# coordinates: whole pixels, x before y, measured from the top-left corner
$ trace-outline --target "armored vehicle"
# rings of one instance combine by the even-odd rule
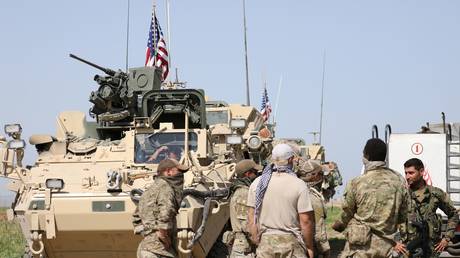
[[[270,154],[272,147],[273,134],[267,126],[261,114],[255,107],[238,104],[228,104],[222,101],[208,101],[206,104],[206,112],[207,122],[210,131],[213,153],[217,154],[216,160],[223,162],[227,162],[231,160],[251,159],[260,164],[264,164]]]
[[[206,119],[206,110],[203,90],[191,89],[161,89],[160,71],[150,67],[132,68],[126,73],[103,68],[75,56],[70,56],[106,72],[104,76],[96,75],[94,79],[100,87],[91,93],[89,100],[93,105],[89,112],[95,121],[87,121],[83,112],[62,112],[57,118],[57,135],[32,135],[28,141],[38,151],[38,158],[32,166],[22,166],[22,160],[25,143],[21,138],[21,127],[17,124],[5,125],[5,131],[10,137],[8,143],[4,138],[0,143],[1,175],[12,179],[8,189],[18,193],[8,213],[10,218],[15,218],[19,221],[29,249],[26,256],[55,258],[80,257],[135,257],[137,247],[142,237],[133,233],[132,216],[141,192],[153,182],[158,164],[163,158],[174,158],[192,168],[185,174],[184,197],[177,218],[178,249],[180,257],[221,257],[225,255],[225,248],[219,248],[219,239],[229,219],[228,196],[229,179],[234,175],[234,164],[231,160],[215,162]]]

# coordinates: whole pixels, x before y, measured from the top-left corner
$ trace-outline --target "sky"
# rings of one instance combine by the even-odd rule
[[[425,122],[441,122],[441,111],[446,113],[447,121],[454,122],[460,121],[458,106],[460,94],[460,33],[460,1],[394,0],[379,1],[307,0],[292,1],[246,0],[249,71],[251,104],[260,108],[263,83],[265,79],[272,106],[277,108],[277,137],[303,137],[308,143],[314,139],[309,132],[319,131],[323,53],[326,53],[322,144],[326,147],[326,159],[337,162],[346,182],[360,173],[362,165],[362,148],[371,134],[371,126],[376,124],[382,133],[386,124],[391,124],[394,132],[416,132]],[[88,101],[89,93],[98,86],[91,78],[100,71],[67,57],[72,53],[112,69],[125,69],[127,6],[127,0],[33,1],[16,0],[3,2],[0,11],[0,70],[4,71],[0,79],[1,98],[0,105],[0,124],[21,123],[23,127],[23,138],[27,140],[33,134],[55,134],[55,118],[60,111],[75,110],[87,111],[91,106]],[[187,88],[203,88],[210,99],[226,101],[230,103],[245,103],[245,80],[242,1],[177,1],[171,0],[169,46],[171,54],[171,70],[178,68],[180,80],[187,82]],[[129,67],[144,66],[148,28],[151,17],[152,1],[136,0],[130,4]],[[157,0],[158,18],[166,34],[165,1]],[[26,164],[32,164],[35,157],[33,145],[26,148]],[[10,195],[5,188],[5,180],[0,180],[0,197]],[[281,94],[277,97],[278,85],[282,76]]]

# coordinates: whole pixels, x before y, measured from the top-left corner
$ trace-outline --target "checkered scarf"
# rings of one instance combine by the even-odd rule
[[[292,171],[292,167],[291,165],[283,166],[277,166],[273,164],[270,164],[265,167],[260,177],[260,181],[259,181],[256,189],[255,204],[254,221],[256,225],[258,223],[258,219],[263,201],[264,196],[271,178],[273,172],[275,171],[281,173],[287,173],[296,176],[296,174]]]

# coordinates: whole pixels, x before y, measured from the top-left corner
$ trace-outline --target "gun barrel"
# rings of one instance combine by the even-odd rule
[[[105,68],[91,62],[77,56],[71,53],[69,55],[70,57],[82,62],[98,69],[102,71],[108,75],[113,76],[117,73],[116,72],[108,68]]]

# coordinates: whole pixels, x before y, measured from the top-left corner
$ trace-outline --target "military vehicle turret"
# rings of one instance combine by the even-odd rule
[[[221,257],[226,254],[215,252],[220,235],[229,220],[228,197],[229,180],[234,174],[234,163],[230,160],[226,162],[216,162],[207,127],[204,91],[195,89],[161,89],[160,71],[150,67],[131,68],[127,73],[103,68],[75,56],[70,56],[104,71],[105,75],[93,77],[99,87],[90,94],[89,100],[93,105],[89,112],[95,121],[87,121],[84,112],[61,112],[57,118],[57,135],[32,135],[28,142],[37,149],[38,157],[32,166],[22,166],[22,160],[25,143],[20,137],[21,127],[15,124],[5,126],[5,131],[11,138],[8,142],[4,139],[0,141],[1,175],[11,179],[9,189],[17,193],[9,215],[19,221],[29,249],[25,256],[34,257],[135,257],[137,247],[142,237],[133,233],[132,216],[140,194],[154,179],[158,163],[165,158],[174,158],[191,167],[185,176],[186,195],[182,201],[177,220],[179,257]]]

